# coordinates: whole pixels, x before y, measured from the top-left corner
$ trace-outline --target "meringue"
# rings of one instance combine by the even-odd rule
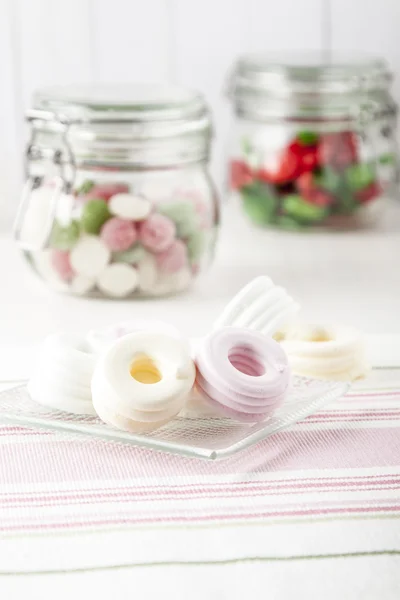
[[[82,336],[65,333],[50,335],[46,338],[42,347],[39,352],[36,364],[31,378],[28,383],[27,388],[33,400],[49,408],[77,414],[96,415],[91,400],[91,381],[96,361],[86,340]]]
[[[93,404],[98,415],[104,422],[121,429],[136,433],[157,429],[177,415],[183,407],[193,386],[195,378],[195,367],[190,355],[188,346],[184,341],[163,333],[141,331],[118,338],[103,354],[96,365],[91,385]]]
[[[290,319],[299,309],[298,304],[289,296],[284,288],[276,286],[269,277],[261,276],[254,279],[238,292],[236,296],[230,301],[214,324],[214,330],[227,326],[241,327],[257,331],[266,335],[272,335]]]
[[[290,378],[290,367],[285,353],[276,341],[260,333],[235,327],[226,327],[213,332],[203,340],[197,352],[196,359],[197,372],[196,385],[206,398],[221,415],[240,421],[257,422],[265,420],[283,401],[288,390]]]
[[[299,375],[317,378],[344,381],[353,381],[366,375],[369,369],[364,341],[361,334],[354,328],[337,325],[323,325],[299,324],[278,332],[275,337],[287,354],[293,372]]]

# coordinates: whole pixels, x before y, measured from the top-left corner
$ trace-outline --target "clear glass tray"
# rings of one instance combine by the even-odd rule
[[[285,403],[268,419],[262,423],[255,424],[241,423],[228,419],[202,416],[186,417],[178,417],[155,432],[139,435],[123,432],[105,424],[96,417],[75,415],[50,409],[40,405],[31,399],[24,385],[0,393],[0,421],[30,427],[82,435],[129,444],[181,455],[212,460],[226,458],[282,430],[314,413],[323,406],[344,395],[349,387],[350,383],[318,380],[294,376],[292,384],[292,388]]]

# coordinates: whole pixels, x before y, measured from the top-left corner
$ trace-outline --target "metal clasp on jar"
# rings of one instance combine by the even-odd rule
[[[74,156],[68,138],[68,131],[71,124],[69,120],[50,111],[32,110],[27,113],[27,119],[31,127],[31,135],[25,151],[25,165],[26,181],[23,188],[21,199],[14,224],[13,233],[14,238],[21,248],[27,251],[37,251],[48,247],[51,235],[59,201],[61,197],[72,193],[76,169]],[[60,132],[60,148],[46,148],[37,143],[37,137],[40,129],[34,125],[38,123],[50,123],[56,125]],[[56,173],[51,179],[51,186],[46,181],[48,173],[35,173],[35,166],[48,160],[56,169]]]

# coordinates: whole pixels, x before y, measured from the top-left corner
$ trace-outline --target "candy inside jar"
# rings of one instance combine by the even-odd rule
[[[375,222],[381,211],[383,200],[393,189],[395,169],[383,171],[382,166],[390,155],[392,164],[397,161],[395,138],[395,107],[388,94],[390,75],[385,64],[379,61],[325,63],[316,58],[308,63],[273,63],[266,57],[245,57],[237,62],[233,78],[232,92],[237,118],[229,164],[229,187],[238,197],[244,212],[252,222],[260,226],[271,225],[288,229],[301,229],[314,226],[341,228],[357,227]],[[385,122],[385,143],[380,139],[383,128],[378,125]],[[389,108],[392,116],[391,120],[386,119]]]
[[[32,173],[27,183],[35,182],[29,192],[29,201],[17,227],[18,239],[35,270],[47,282],[58,289],[76,294],[119,298],[169,295],[185,290],[212,259],[218,224],[218,207],[213,186],[207,171],[209,120],[205,107],[196,95],[174,88],[163,92],[136,88],[130,94],[149,97],[155,92],[157,99],[166,95],[170,103],[164,121],[153,123],[151,119],[159,118],[166,106],[151,105],[147,114],[132,102],[124,108],[132,118],[143,118],[142,129],[127,131],[127,125],[112,123],[110,147],[104,147],[104,138],[99,139],[96,158],[88,160],[80,147],[83,124],[76,125],[68,124],[67,133],[59,142],[61,147],[68,140],[69,149],[75,148],[73,178],[66,180],[65,169],[61,170],[62,190],[58,189],[60,176],[43,158],[46,152],[39,151],[40,159],[31,160]],[[48,143],[48,137],[42,138],[43,118],[41,114],[33,120],[33,135]],[[101,127],[110,126],[108,115],[103,116],[104,102],[97,109],[105,120]],[[95,132],[100,115],[93,115],[92,127]],[[115,139],[119,140],[118,154],[113,158]],[[121,163],[122,149],[124,153],[123,169]],[[54,121],[59,124],[58,117],[53,116]],[[37,172],[40,165],[39,186]],[[186,115],[187,123],[181,119]]]

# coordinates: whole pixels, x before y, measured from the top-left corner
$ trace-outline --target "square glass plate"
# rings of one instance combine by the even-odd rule
[[[322,407],[344,395],[350,387],[350,383],[326,381],[294,376],[291,389],[286,401],[272,416],[262,423],[239,423],[229,419],[201,416],[185,417],[179,416],[163,427],[151,433],[141,434],[134,434],[118,430],[103,423],[99,418],[72,414],[51,409],[41,405],[31,399],[24,385],[0,393],[0,422],[73,434],[80,434],[109,441],[120,442],[175,454],[212,460],[226,458],[265,439],[314,413]]]

